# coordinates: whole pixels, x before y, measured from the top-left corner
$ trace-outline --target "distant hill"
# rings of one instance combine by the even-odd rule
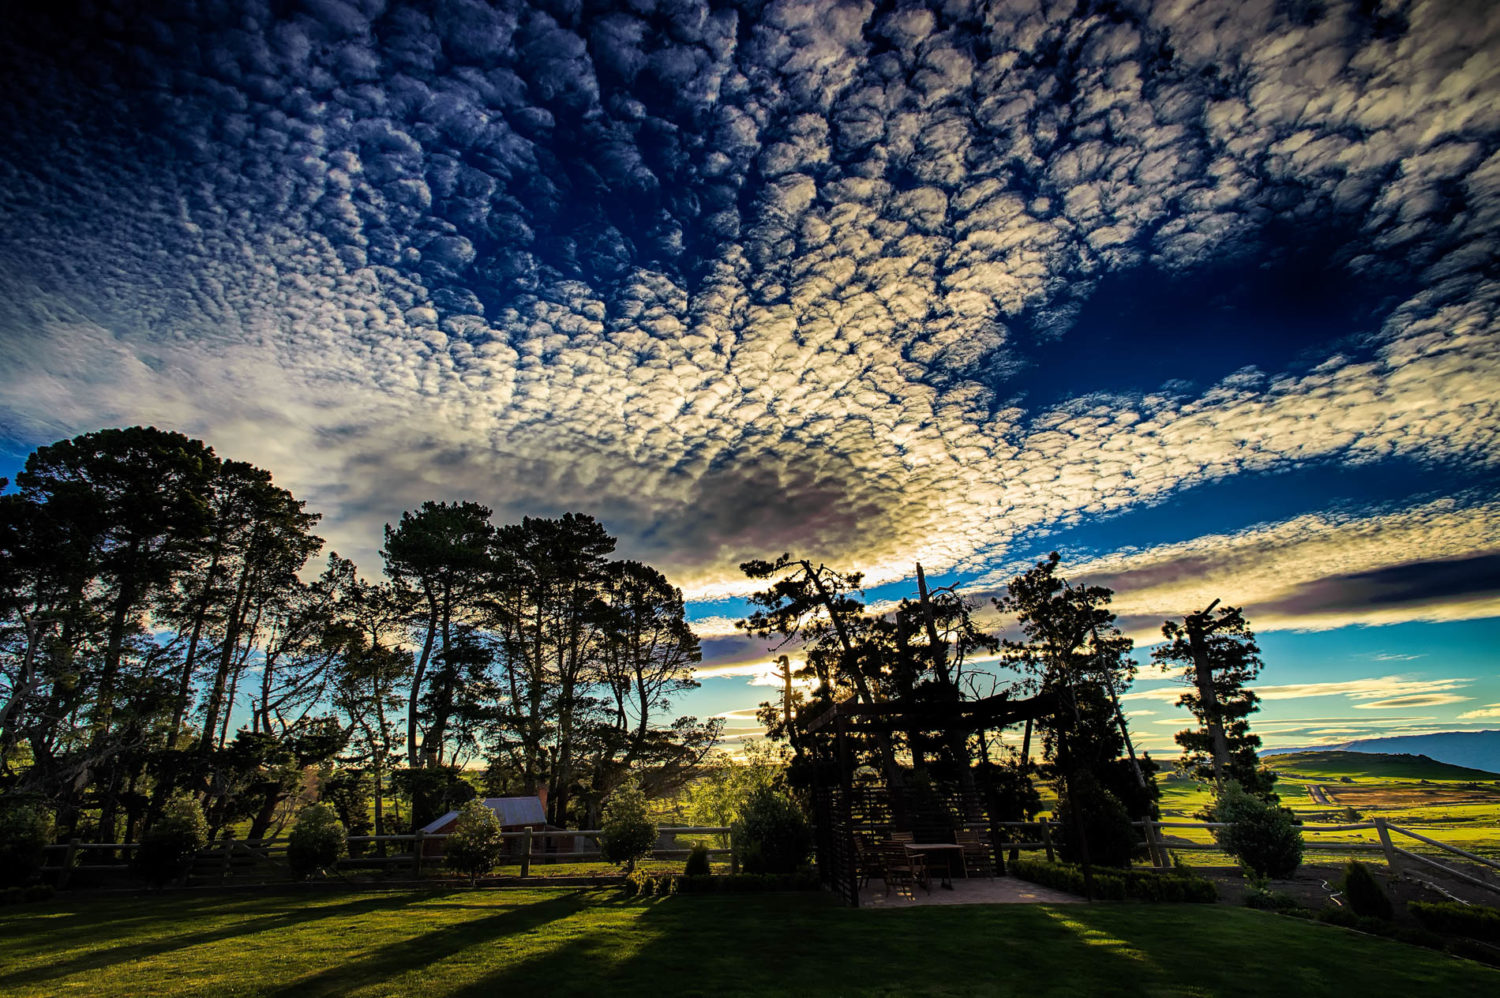
[[[1292,753],[1334,751],[1425,756],[1432,760],[1456,766],[1479,770],[1491,774],[1500,772],[1500,729],[1468,732],[1446,732],[1433,734],[1371,738],[1313,747],[1268,750],[1262,753],[1263,758]]]
[[[1308,750],[1282,753],[1262,759],[1268,766],[1279,771],[1331,779],[1343,776],[1361,776],[1405,780],[1491,781],[1500,778],[1500,774],[1440,762],[1423,755]]]

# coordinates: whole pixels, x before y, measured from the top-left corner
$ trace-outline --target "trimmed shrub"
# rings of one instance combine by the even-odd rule
[[[811,825],[797,802],[784,793],[766,785],[753,791],[746,801],[740,819],[732,827],[732,845],[742,871],[747,874],[791,874],[804,864],[813,847],[813,833]]]
[[[1413,902],[1406,904],[1407,911],[1425,928],[1444,935],[1465,937],[1489,942],[1500,943],[1500,908],[1447,902]]]
[[[41,902],[52,899],[55,892],[53,886],[46,884],[33,884],[25,887],[11,887],[0,889],[0,905]]]
[[[333,808],[325,804],[313,804],[300,813],[288,838],[287,858],[293,872],[303,879],[319,871],[326,871],[347,855],[346,831]]]
[[[1282,879],[1292,876],[1300,865],[1304,844],[1293,812],[1247,792],[1237,783],[1231,781],[1221,791],[1210,813],[1210,821],[1229,823],[1229,827],[1213,830],[1214,835],[1221,848],[1255,876]]]
[[[480,800],[472,800],[463,805],[452,832],[447,839],[444,854],[447,865],[460,873],[470,877],[472,885],[477,884],[477,878],[490,872],[499,861],[503,851],[502,827],[494,811]]]
[[[208,843],[208,825],[196,798],[179,793],[169,800],[162,813],[143,835],[135,857],[136,870],[151,884],[159,886],[188,875],[197,854]]]
[[[686,862],[683,873],[686,877],[707,876],[711,874],[711,868],[708,845],[700,841],[694,843]]]
[[[51,822],[39,806],[15,801],[0,808],[0,887],[20,887],[32,880],[42,868],[45,848],[51,836]]]
[[[1123,804],[1114,794],[1105,789],[1090,774],[1078,773],[1071,780],[1071,789],[1060,796],[1057,814],[1060,823],[1054,833],[1060,855],[1066,862],[1081,862],[1080,844],[1075,841],[1074,811],[1086,837],[1091,865],[1107,867],[1127,867],[1137,846],[1137,833]]]
[[[1289,912],[1300,907],[1296,899],[1289,895],[1281,892],[1272,891],[1261,885],[1252,885],[1247,891],[1245,897],[1245,906],[1257,909],[1284,912]]]
[[[1163,902],[1211,903],[1217,900],[1217,891],[1212,882],[1191,873],[1179,871],[1168,873],[1118,868],[1094,867],[1092,871],[1095,899],[1122,900],[1132,899]],[[1070,864],[1052,863],[1021,856],[1010,864],[1010,872],[1020,879],[1080,895],[1085,894],[1085,880],[1081,868]]]
[[[633,872],[637,861],[650,855],[657,838],[657,826],[647,813],[645,794],[634,783],[628,783],[616,789],[604,803],[600,845],[603,858],[609,862],[624,865],[627,873]]]
[[[743,874],[700,876],[691,877],[671,874],[651,874],[640,870],[627,877],[625,887],[627,895],[644,897],[683,894],[777,893],[821,890],[821,884],[816,874],[806,870],[791,874]]]
[[[1393,917],[1392,903],[1366,864],[1351,860],[1346,867],[1342,888],[1350,909],[1359,917],[1389,920]]]

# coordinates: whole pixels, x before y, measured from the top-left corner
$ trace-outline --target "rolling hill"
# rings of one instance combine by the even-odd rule
[[[1342,776],[1380,778],[1398,780],[1466,781],[1492,781],[1500,778],[1500,774],[1444,763],[1422,755],[1343,751],[1306,750],[1271,755],[1262,759],[1265,764],[1278,771],[1334,780]]]
[[[1418,755],[1440,762],[1490,773],[1500,772],[1500,730],[1485,730],[1371,738],[1332,744],[1268,750],[1260,754],[1269,763],[1271,758],[1290,753],[1336,751],[1385,754]]]

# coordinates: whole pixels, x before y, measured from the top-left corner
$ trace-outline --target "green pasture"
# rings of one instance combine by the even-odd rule
[[[822,895],[728,896],[627,899],[619,889],[541,889],[141,896],[64,900],[0,911],[0,993],[9,996],[302,996],[657,995],[1243,995],[1326,996],[1386,993],[1450,997],[1500,994],[1500,971],[1407,945],[1316,923],[1224,906],[1114,904],[957,906],[872,911],[842,908]]]
[[[1306,824],[1349,824],[1344,807],[1355,806],[1360,822],[1379,816],[1396,825],[1481,855],[1500,858],[1500,787],[1495,784],[1493,775],[1416,757],[1343,752],[1308,752],[1266,757],[1265,762],[1280,772],[1276,787],[1284,806],[1291,808]],[[1160,806],[1164,820],[1195,821],[1211,801],[1211,790],[1203,783],[1175,777],[1162,780]],[[1343,863],[1351,854],[1329,851],[1319,854],[1317,844],[1336,842],[1379,842],[1374,830],[1333,833],[1306,833],[1307,861]],[[1183,850],[1179,854],[1188,864],[1223,865],[1223,854]],[[1337,798],[1343,790],[1347,799],[1358,803],[1325,805],[1317,801],[1309,788],[1321,785]],[[1166,834],[1205,844],[1213,840],[1207,830],[1169,829]],[[1414,852],[1437,855],[1442,851],[1404,836],[1397,836],[1397,844]],[[1418,794],[1433,794],[1434,800],[1414,800]],[[1379,853],[1361,857],[1380,863]]]

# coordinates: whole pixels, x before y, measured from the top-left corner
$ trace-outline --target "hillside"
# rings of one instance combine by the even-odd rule
[[[1281,772],[1331,779],[1343,776],[1383,779],[1449,781],[1492,781],[1500,778],[1500,774],[1444,763],[1422,755],[1343,751],[1309,751],[1270,754],[1262,759],[1266,765]]]
[[[1331,751],[1384,754],[1420,755],[1442,763],[1493,773],[1500,772],[1500,730],[1444,732],[1431,734],[1379,737],[1311,747],[1266,750],[1261,756],[1268,762],[1276,756],[1292,753]]]

